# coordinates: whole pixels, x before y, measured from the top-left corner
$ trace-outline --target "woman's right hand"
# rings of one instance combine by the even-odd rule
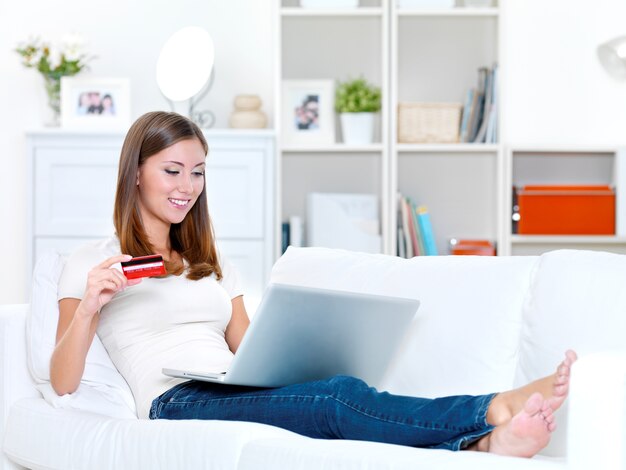
[[[141,282],[141,278],[137,279],[129,280],[118,269],[112,268],[114,264],[132,259],[131,255],[117,255],[104,261],[89,271],[85,294],[76,313],[88,317],[92,317],[118,293],[123,290],[128,286],[136,285]]]

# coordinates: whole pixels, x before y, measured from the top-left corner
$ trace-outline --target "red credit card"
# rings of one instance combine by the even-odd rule
[[[137,257],[125,262],[121,262],[122,270],[127,279],[133,279],[145,277],[159,276],[167,274],[164,265],[163,259],[161,255],[150,255],[146,256]]]

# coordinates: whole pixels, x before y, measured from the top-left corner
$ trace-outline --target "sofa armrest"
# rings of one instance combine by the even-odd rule
[[[28,310],[28,304],[0,305],[0,445],[4,440],[4,431],[10,407],[19,399],[27,397],[36,397],[40,396],[30,375],[28,368],[26,344],[26,318]],[[9,462],[2,452],[0,456],[0,469],[6,469],[20,468]]]
[[[573,365],[569,401],[568,442],[568,470],[586,470],[594,468],[605,470],[622,470],[626,468],[626,354],[615,352],[593,354],[581,358]]]

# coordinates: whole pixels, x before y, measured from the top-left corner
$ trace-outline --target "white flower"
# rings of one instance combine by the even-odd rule
[[[62,57],[62,52],[57,46],[51,45],[49,48],[48,62],[52,71],[61,65]]]
[[[23,61],[26,66],[31,67],[37,66],[42,56],[42,51],[41,49],[37,49],[33,54],[29,56],[25,56]]]
[[[65,57],[69,61],[76,61],[82,58],[85,54],[85,39],[81,35],[74,33],[64,35],[61,41],[61,50]]]

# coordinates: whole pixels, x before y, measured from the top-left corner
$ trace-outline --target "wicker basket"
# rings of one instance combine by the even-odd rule
[[[398,143],[457,143],[459,139],[459,128],[462,110],[462,103],[410,103],[406,102],[398,104]]]

